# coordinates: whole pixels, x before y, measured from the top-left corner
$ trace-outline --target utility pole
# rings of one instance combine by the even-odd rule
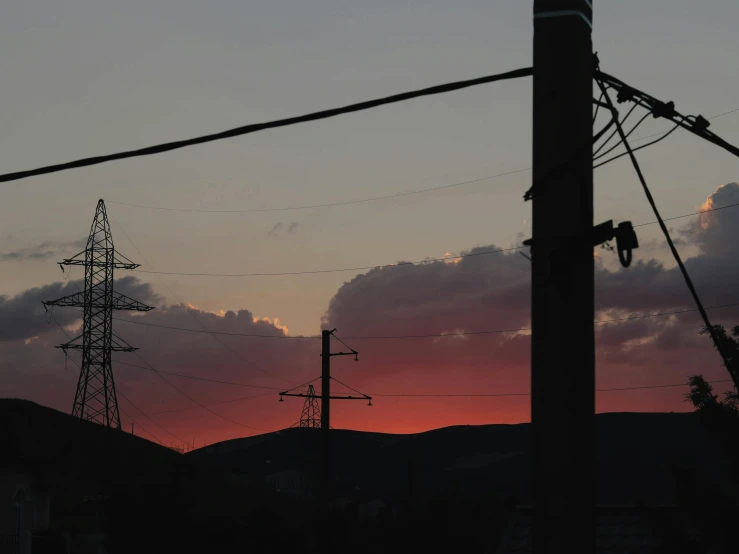
[[[531,413],[533,432],[533,553],[538,554],[566,554],[595,551],[594,417],[595,405],[594,296],[592,122],[594,59],[592,49],[592,2],[588,0],[534,0],[533,127],[533,236],[531,241],[532,275],[532,338]]]
[[[358,394],[356,396],[351,394],[343,394],[331,395],[331,380],[336,380],[331,375],[331,369],[330,358],[336,356],[354,356],[355,361],[358,361],[358,352],[334,335],[336,329],[331,330],[323,330],[321,335],[322,343],[321,357],[322,357],[320,422],[322,441],[322,470],[321,481],[324,498],[328,501],[331,482],[331,462],[332,454],[331,449],[330,400],[367,400],[370,407],[372,397],[353,389],[343,383],[338,382]],[[281,403],[284,396],[297,397],[313,400],[318,398],[312,386],[307,383],[301,386],[309,385],[307,393],[292,392],[299,387],[279,393]],[[331,352],[331,341],[332,337],[348,348],[348,351]]]
[[[328,493],[330,482],[331,451],[330,438],[330,383],[331,379],[330,372],[330,362],[331,356],[330,347],[330,343],[332,331],[328,330],[322,330],[322,348],[321,401],[321,427],[323,456],[322,487],[325,493]]]

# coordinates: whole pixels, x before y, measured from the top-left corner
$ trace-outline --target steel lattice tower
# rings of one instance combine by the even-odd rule
[[[298,427],[319,428],[321,427],[321,411],[318,402],[319,397],[316,394],[313,385],[308,385],[308,392],[304,403],[301,416]]]
[[[82,307],[84,311],[82,334],[59,346],[66,354],[69,349],[78,349],[82,351],[81,370],[75,395],[72,414],[85,420],[98,422],[109,427],[121,428],[111,357],[112,352],[132,352],[136,349],[117,336],[112,329],[113,310],[121,310],[145,312],[153,308],[114,291],[114,269],[135,269],[139,266],[115,251],[104,202],[101,198],[98,204],[85,250],[73,257],[59,262],[59,266],[85,266],[84,290],[56,300],[43,302],[44,306]]]

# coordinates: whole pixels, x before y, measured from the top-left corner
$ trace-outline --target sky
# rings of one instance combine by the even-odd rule
[[[526,170],[437,192],[329,208],[228,214],[155,210],[120,204],[211,210],[249,210],[341,202],[458,183],[531,167],[531,80],[521,79],[142,158],[3,184],[0,221],[0,395],[27,398],[68,411],[73,400],[76,370],[53,345],[65,340],[61,331],[45,321],[39,302],[72,290],[54,262],[77,252],[89,229],[97,200],[105,198],[117,249],[147,270],[176,272],[267,273],[373,266],[518,245],[531,234],[530,205],[521,198],[531,182]],[[0,69],[3,79],[0,167],[8,172],[218,131],[226,128],[323,109],[421,87],[530,66],[532,54],[531,3],[514,1],[298,2],[48,1],[11,2],[0,20]],[[337,327],[339,336],[436,333],[522,328],[529,326],[528,262],[515,252],[419,266],[292,276],[224,278],[117,273],[118,282],[158,308],[143,317],[158,324],[246,333],[255,327],[279,334],[315,336],[323,326]],[[368,393],[525,393],[495,398],[377,397],[373,407],[348,402],[334,409],[336,426],[407,433],[445,425],[527,421],[528,337],[523,333],[461,338],[356,341],[362,362],[336,361],[337,378]],[[702,2],[652,0],[644,3],[595,3],[594,44],[604,70],[692,114],[717,115],[737,108],[738,4],[729,0]],[[214,337],[116,322],[116,330],[158,369],[272,387],[297,385],[320,373],[317,340]],[[694,313],[679,316],[604,325],[598,333],[598,384],[602,389],[682,382],[692,373],[727,378]],[[680,131],[638,156],[664,217],[688,214],[702,205],[738,202],[739,162],[729,154]],[[610,253],[600,251],[596,288],[600,318],[693,308],[656,225],[638,228],[641,246],[630,269],[620,269]],[[200,444],[259,432],[196,408],[146,417],[139,414],[186,407],[192,403],[153,374],[120,364],[114,368],[125,411],[165,442],[176,440],[161,429]],[[670,223],[707,306],[739,301],[733,209]],[[275,430],[292,424],[300,415],[300,399],[278,404],[270,391],[171,378],[172,383],[205,404],[265,393],[263,397],[214,406],[212,410],[250,427]],[[655,220],[626,158],[596,171],[596,220],[647,222]],[[598,393],[599,411],[685,410],[684,387]],[[739,143],[738,112],[713,119],[711,129],[732,143]],[[650,117],[633,136],[644,136],[670,127]],[[711,311],[717,322],[739,324],[739,314],[727,309]],[[73,332],[80,322],[58,310],[54,315]],[[120,354],[117,359],[141,365],[136,354]]]

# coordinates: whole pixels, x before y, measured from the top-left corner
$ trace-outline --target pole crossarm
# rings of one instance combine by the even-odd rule
[[[329,395],[328,399],[335,400],[372,400],[371,396],[362,394],[362,396],[339,396]],[[320,399],[323,397],[319,394],[295,393],[284,392],[280,392],[278,396],[283,396],[305,398],[311,398]]]
[[[350,352],[343,352],[331,353],[328,355],[332,357],[335,356],[355,356],[355,358],[358,354],[358,352],[354,351]]]
[[[595,80],[614,90],[617,94],[617,103],[631,101],[651,112],[654,117],[668,119],[677,125],[739,157],[739,148],[729,143],[708,129],[710,122],[702,116],[684,116],[675,109],[675,105],[673,101],[664,102],[623,82],[619,79],[600,70],[595,70]]]
[[[73,257],[64,259],[57,264],[60,266],[89,266],[101,268],[112,267],[116,269],[132,270],[141,266],[133,262],[118,252],[113,252],[113,262],[108,262],[104,259],[96,259],[88,260],[86,255],[88,250],[87,248]]]

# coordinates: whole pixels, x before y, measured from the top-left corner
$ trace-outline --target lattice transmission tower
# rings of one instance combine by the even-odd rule
[[[321,411],[318,401],[320,397],[316,395],[314,387],[312,384],[308,386],[308,392],[303,407],[301,416],[298,427],[317,428],[321,428]]]
[[[82,333],[68,342],[56,347],[63,349],[66,356],[68,349],[77,349],[82,351],[81,368],[73,406],[72,415],[90,421],[97,422],[109,427],[121,428],[120,417],[112,368],[111,352],[130,352],[137,350],[115,334],[112,327],[113,310],[121,310],[145,312],[153,308],[114,291],[114,269],[134,269],[140,266],[115,251],[104,202],[101,198],[98,204],[85,250],[73,257],[58,263],[63,271],[65,266],[85,266],[84,290],[52,301],[43,301],[44,307],[82,307],[84,315]]]

